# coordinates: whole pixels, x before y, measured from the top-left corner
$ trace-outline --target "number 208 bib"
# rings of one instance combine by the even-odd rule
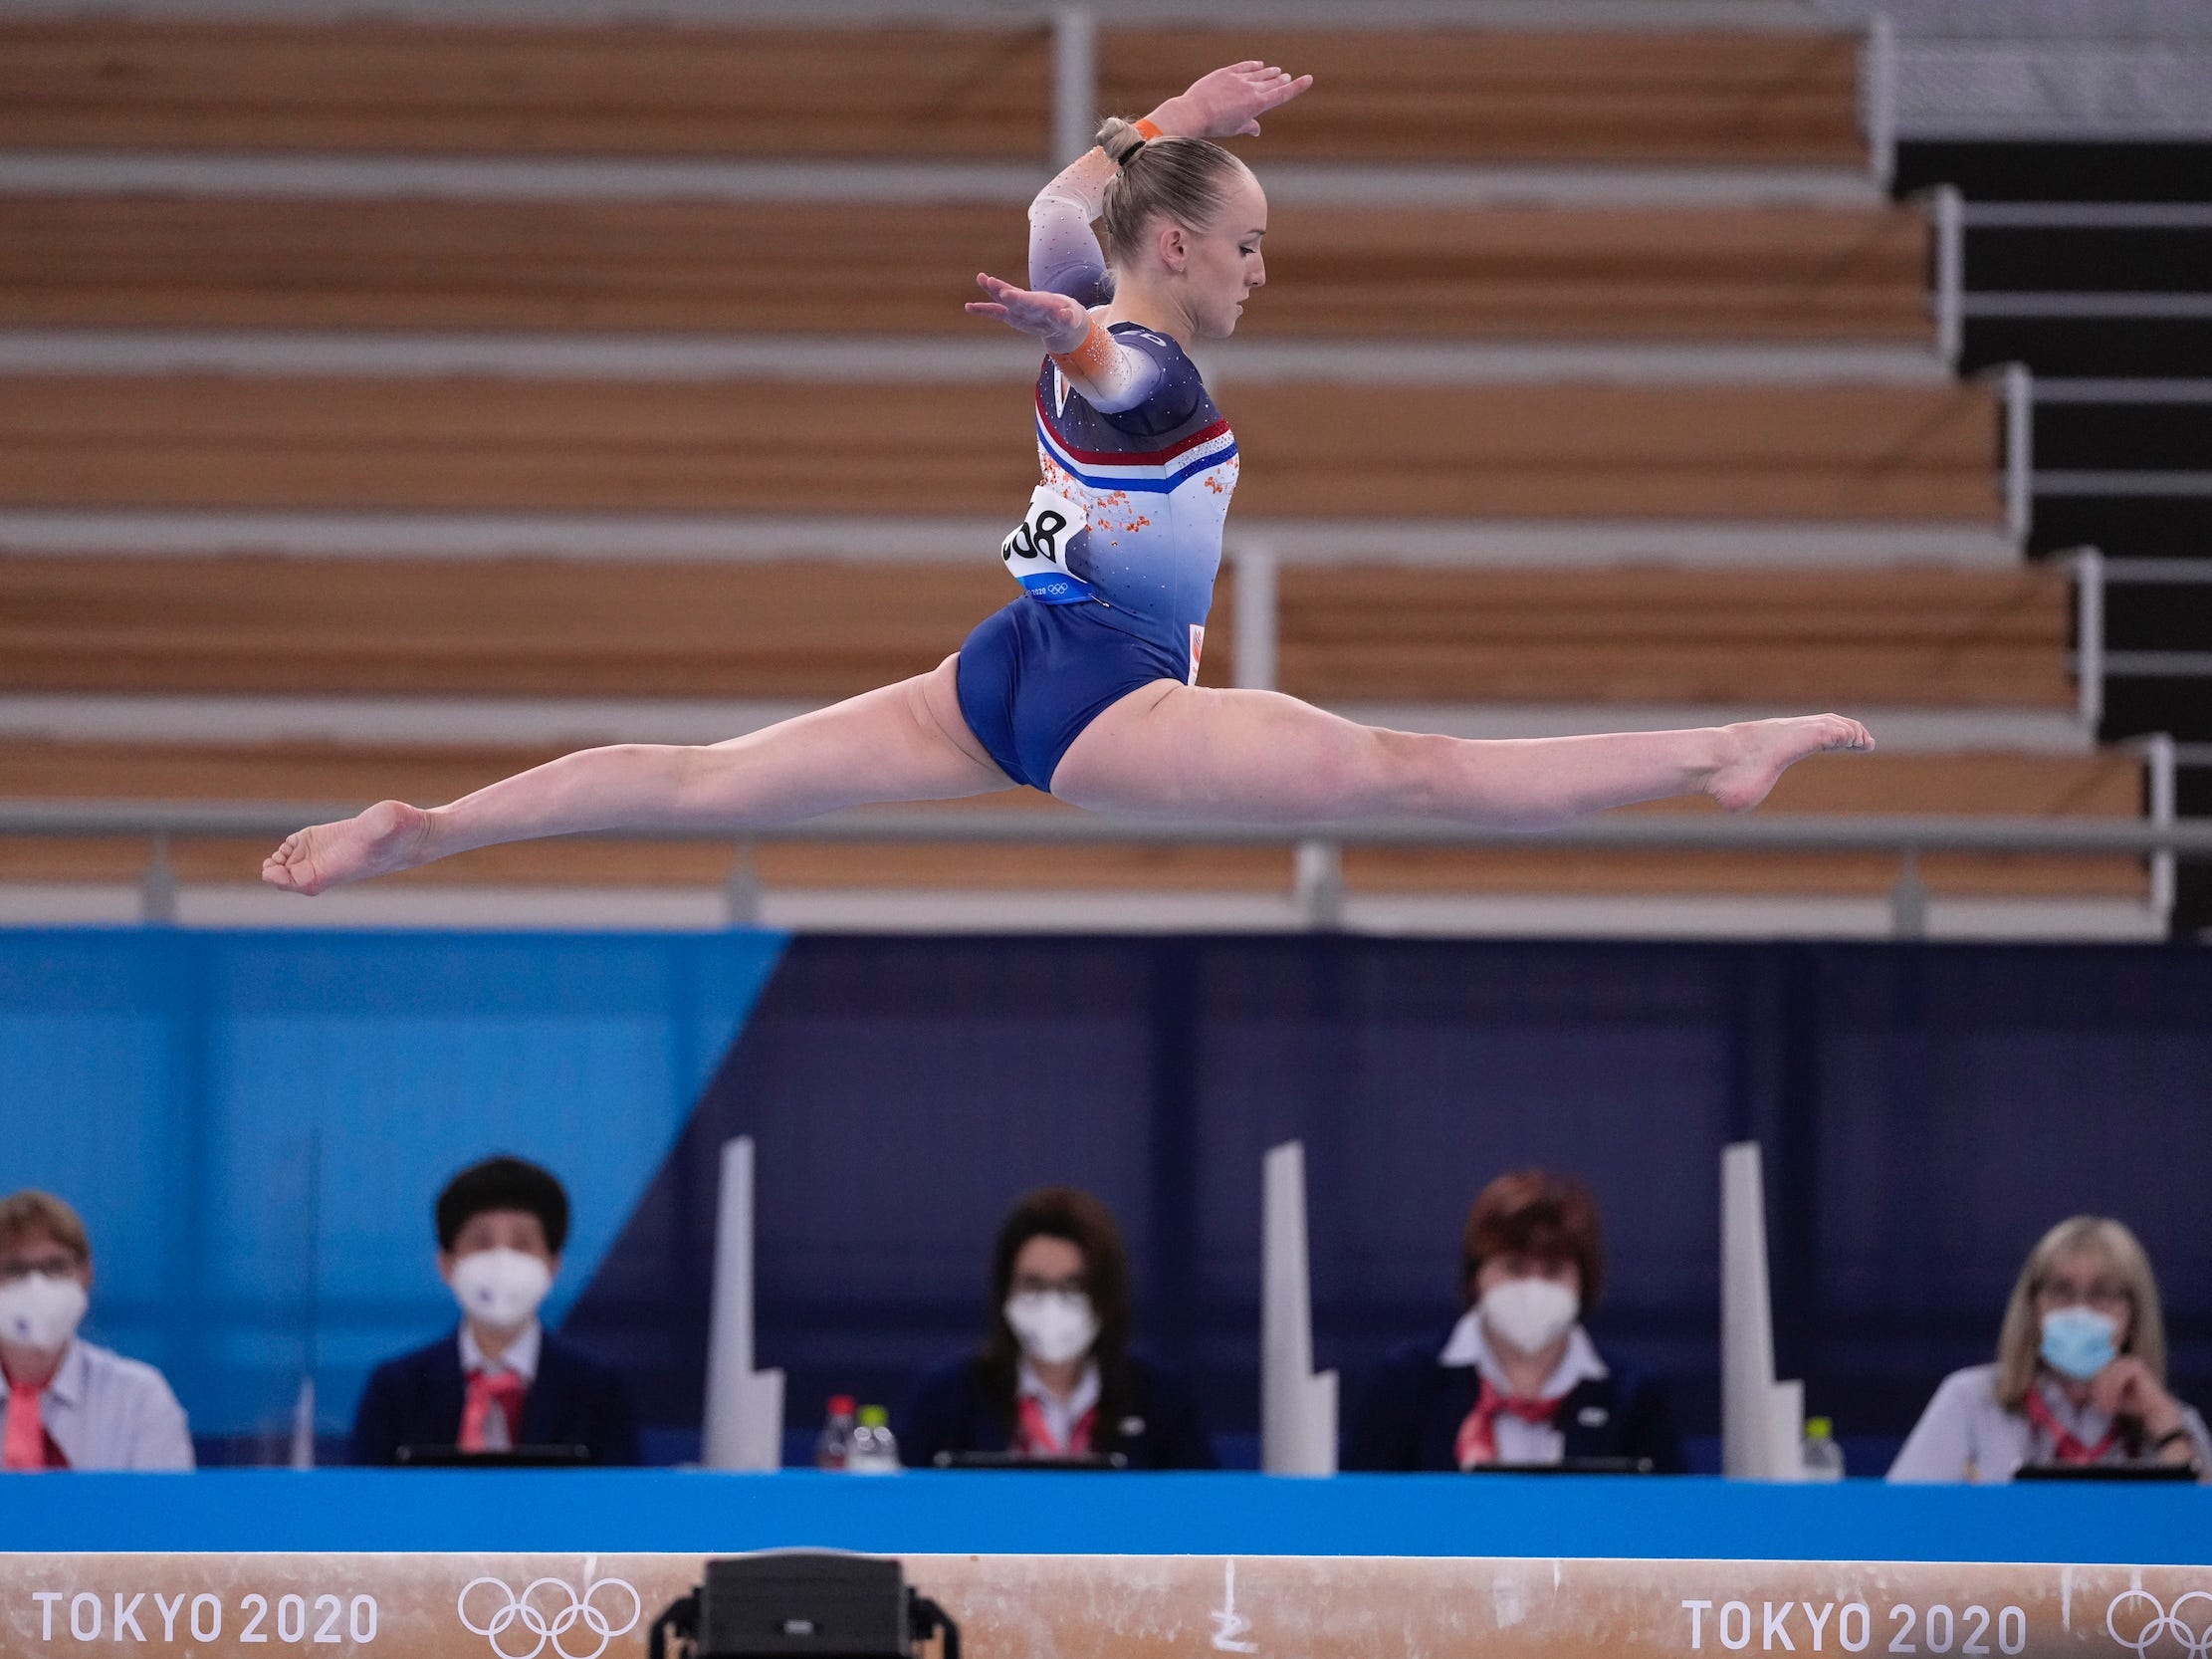
[[[1033,491],[1024,521],[1001,543],[1001,555],[1007,570],[1035,600],[1049,604],[1084,602],[1097,597],[1089,583],[1071,573],[1088,533],[1084,508],[1042,485]]]

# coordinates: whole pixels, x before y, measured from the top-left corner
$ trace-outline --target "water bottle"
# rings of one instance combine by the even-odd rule
[[[845,1467],[851,1474],[885,1474],[898,1472],[901,1467],[896,1440],[888,1424],[887,1410],[880,1406],[866,1406],[859,1411],[857,1426],[852,1434]]]
[[[1806,1420],[1803,1447],[1804,1480],[1815,1482],[1840,1482],[1845,1476],[1845,1463],[1842,1449],[1834,1439],[1832,1420],[1826,1417],[1815,1417]]]
[[[847,1467],[855,1430],[855,1402],[851,1396],[839,1395],[828,1399],[826,1422],[816,1442],[815,1463],[817,1468],[826,1471],[844,1471]]]

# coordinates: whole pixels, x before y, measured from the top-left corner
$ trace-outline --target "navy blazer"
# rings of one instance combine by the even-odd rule
[[[349,1459],[355,1465],[392,1465],[401,1446],[454,1446],[458,1441],[466,1393],[457,1328],[423,1347],[380,1363],[370,1375],[358,1406],[351,1436]],[[583,1445],[596,1465],[633,1465],[639,1462],[635,1421],[625,1387],[616,1373],[545,1329],[537,1372],[526,1394],[516,1443],[523,1446]]]
[[[1442,1366],[1436,1361],[1450,1333],[1447,1326],[1429,1341],[1396,1348],[1369,1380],[1346,1438],[1342,1467],[1351,1471],[1456,1471],[1456,1434],[1479,1397],[1479,1374],[1473,1366]],[[1650,1458],[1656,1473],[1686,1473],[1686,1463],[1667,1391],[1659,1379],[1608,1360],[1608,1376],[1582,1382],[1565,1397],[1555,1423],[1563,1438],[1564,1458]]]
[[[910,1467],[928,1467],[939,1452],[1003,1452],[1010,1447],[1012,1427],[1006,1401],[994,1395],[980,1355],[935,1366],[918,1381],[895,1428],[903,1462]],[[1132,1398],[1121,1422],[1107,1427],[1094,1449],[1124,1454],[1132,1470],[1211,1470],[1219,1466],[1191,1393],[1173,1374],[1134,1354],[1126,1359]]]

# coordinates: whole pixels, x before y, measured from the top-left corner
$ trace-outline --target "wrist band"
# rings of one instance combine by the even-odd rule
[[[1162,129],[1148,118],[1137,119],[1132,123],[1138,132],[1148,141],[1159,139],[1164,135]]]
[[[1052,360],[1072,378],[1080,378],[1094,383],[1102,379],[1112,361],[1116,344],[1107,330],[1101,327],[1095,318],[1091,318],[1085,338],[1070,352],[1051,354]]]

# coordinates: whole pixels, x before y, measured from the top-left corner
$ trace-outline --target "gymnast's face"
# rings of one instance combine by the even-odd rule
[[[1267,226],[1267,200],[1251,172],[1239,166],[1226,181],[1222,207],[1210,224],[1200,227],[1163,222],[1155,244],[1170,283],[1198,339],[1222,339],[1233,333],[1249,295],[1266,282],[1261,246]]]

